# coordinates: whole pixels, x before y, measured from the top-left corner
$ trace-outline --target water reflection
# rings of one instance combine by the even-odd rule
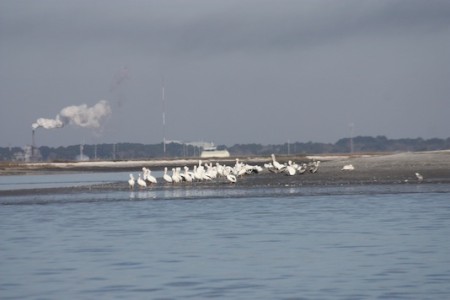
[[[129,197],[130,200],[142,200],[155,199],[157,198],[157,194],[155,191],[151,190],[140,190],[136,191],[131,191]]]
[[[67,187],[71,187],[85,185],[91,185],[116,182],[126,182],[130,172],[126,171],[127,172],[106,172],[84,173],[60,173],[52,174],[30,175],[16,175],[0,176],[0,190],[12,190],[35,189],[50,188]],[[161,176],[161,171],[156,171],[151,174],[157,176]]]

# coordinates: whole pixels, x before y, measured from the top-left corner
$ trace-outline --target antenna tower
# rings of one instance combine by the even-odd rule
[[[165,135],[166,137],[166,132],[165,125],[166,127],[165,116],[165,109],[166,111],[165,105],[165,94],[164,77],[162,80],[162,103],[163,109],[162,113],[163,131],[163,151],[164,157],[166,154],[166,140]]]
[[[350,153],[353,154],[354,148],[353,142],[354,128],[354,123],[350,123],[349,125],[350,129]]]

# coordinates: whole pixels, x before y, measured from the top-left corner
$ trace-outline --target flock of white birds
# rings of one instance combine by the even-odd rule
[[[265,171],[273,173],[278,173],[292,176],[296,174],[313,173],[317,172],[321,161],[315,160],[308,163],[304,163],[298,164],[290,160],[286,163],[281,163],[277,161],[273,153],[271,156],[271,162],[267,163],[262,167],[258,165],[252,165],[241,162],[237,157],[234,166],[223,165],[217,162],[215,165],[208,163],[203,164],[202,160],[199,160],[198,164],[191,170],[185,165],[182,171],[182,167],[173,167],[169,175],[169,170],[165,166],[162,182],[166,184],[176,184],[184,182],[188,183],[205,181],[222,180],[234,184],[237,180],[245,175],[258,174]],[[130,189],[134,189],[136,185],[140,190],[157,184],[159,179],[153,176],[150,168],[142,167],[142,173],[139,173],[137,179],[131,173],[128,182]],[[341,171],[352,171],[356,169],[351,163],[342,167]],[[423,181],[424,177],[416,171],[415,175],[419,183]]]
[[[188,166],[184,166],[183,171],[181,167],[172,168],[171,173],[165,166],[162,182],[169,184],[175,184],[183,182],[191,182],[210,181],[225,178],[228,183],[236,183],[237,179],[245,175],[262,173],[265,170],[274,173],[278,173],[292,176],[296,174],[302,174],[306,172],[316,173],[320,165],[320,161],[314,161],[307,164],[306,163],[298,164],[291,161],[283,164],[277,161],[274,154],[271,154],[272,162],[264,164],[264,168],[258,165],[250,165],[242,162],[237,159],[234,166],[228,166],[217,163],[214,165],[210,163],[203,164],[202,160],[199,160],[198,165],[195,165],[191,171]],[[129,174],[130,177],[128,181],[130,189],[134,189],[137,183],[138,188],[143,189],[158,183],[158,179],[153,176],[149,168],[143,167],[136,180],[133,174]]]

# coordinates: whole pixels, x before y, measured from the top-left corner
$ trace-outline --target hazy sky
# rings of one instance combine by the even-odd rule
[[[39,118],[55,118],[64,107],[85,104],[90,107],[102,100],[109,101],[111,113],[97,130],[69,124],[59,129],[36,129],[36,145],[58,146],[62,145],[121,142],[158,143],[163,137],[161,88],[164,77],[166,108],[166,139],[186,141],[211,141],[217,144],[256,143],[268,144],[300,141],[333,142],[350,134],[350,124],[354,123],[354,135],[384,135],[390,138],[450,138],[450,1],[378,0],[334,1],[192,0],[119,1],[1,0],[0,5],[0,146],[23,146],[31,143],[31,126]]]

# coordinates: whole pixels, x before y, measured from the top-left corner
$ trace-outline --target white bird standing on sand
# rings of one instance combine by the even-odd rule
[[[243,170],[243,165],[244,167],[243,163],[239,162],[239,158],[236,158],[236,162],[233,169],[232,170],[234,174],[234,175],[239,176],[243,175],[244,172],[245,174],[245,170]]]
[[[273,166],[271,162],[270,163],[266,163],[264,164],[264,168],[269,169],[269,171],[272,171],[274,167]]]
[[[224,173],[224,166],[219,164],[217,161],[216,164],[217,176],[221,177],[225,176]]]
[[[217,178],[218,172],[217,173],[217,168],[210,163],[207,167],[206,174],[212,179],[213,179]]]
[[[271,154],[272,160],[272,164],[275,168],[276,169],[279,171],[280,171],[285,168],[285,166],[281,164],[277,161],[276,162],[275,155],[273,154]]]
[[[415,174],[419,182],[422,182],[423,181],[423,177],[420,173],[416,172]]]
[[[309,168],[310,173],[316,173],[319,167],[320,161],[314,161],[311,165],[310,170]]]
[[[208,180],[208,181],[212,180],[212,178],[209,174],[208,175],[204,169],[202,173],[201,172],[202,178],[202,180]]]
[[[257,165],[252,165],[254,166],[247,165],[247,174],[251,174],[255,173],[257,174],[262,172],[263,170],[263,168]]]
[[[163,179],[168,183],[173,183],[172,177],[171,176],[167,174],[168,168],[166,167],[164,168],[164,172]]]
[[[147,186],[146,182],[141,178],[141,174],[139,173],[138,179],[137,182],[139,186],[139,188],[146,188]]]
[[[130,173],[129,175],[130,179],[128,181],[130,190],[133,189],[134,189],[135,182],[135,178],[134,178],[133,174]]]
[[[287,165],[285,170],[284,170],[286,174],[292,176],[296,174],[296,171],[297,169],[292,162],[292,161],[289,160],[288,165]]]
[[[353,165],[351,164],[350,164],[343,166],[344,167],[340,170],[346,170],[351,171],[355,169]]]
[[[306,163],[302,163],[304,164],[299,165],[298,170],[297,168],[298,174],[304,174],[306,172],[307,168],[307,164]]]

